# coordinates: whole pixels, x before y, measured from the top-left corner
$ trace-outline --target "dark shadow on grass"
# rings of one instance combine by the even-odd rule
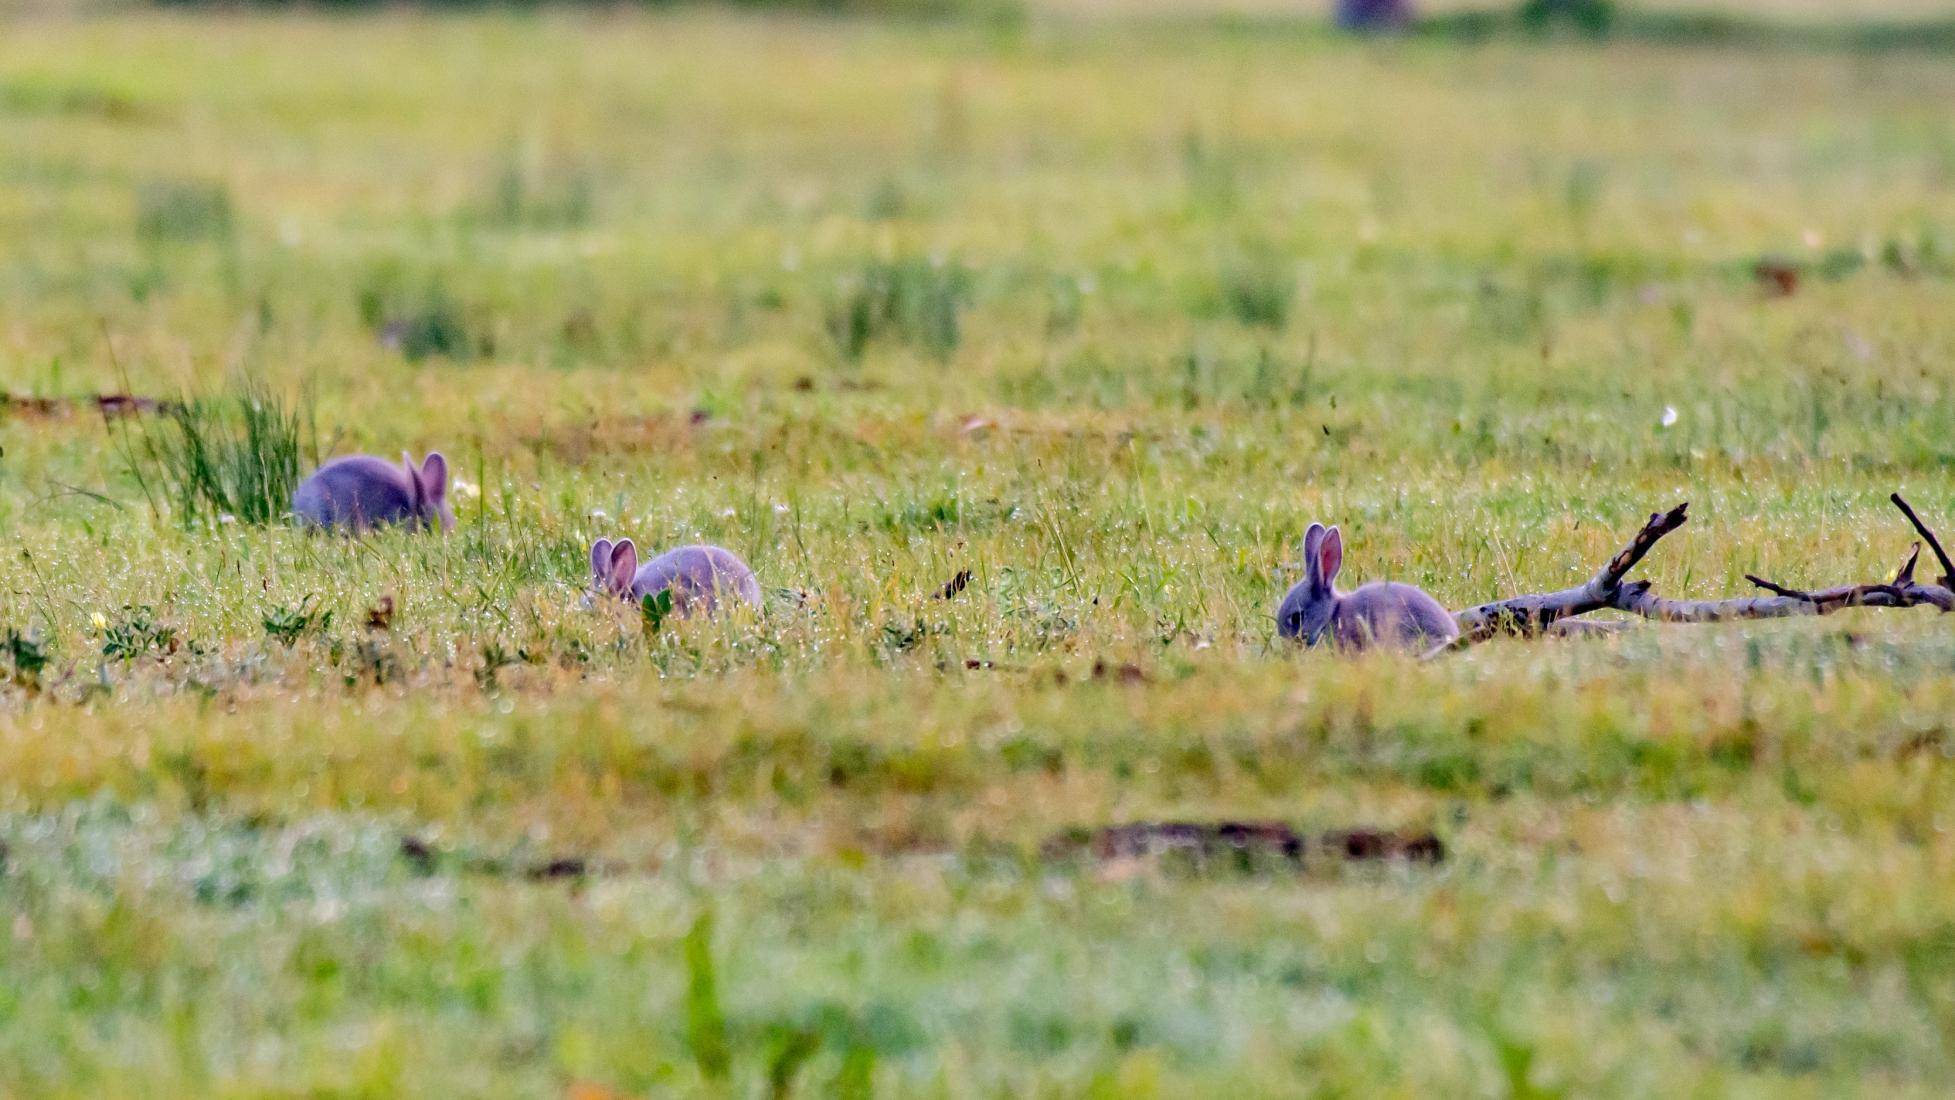
[[[1472,45],[1502,42],[1552,45],[1625,43],[1718,49],[1879,55],[1955,53],[1955,17],[1920,20],[1865,20],[1848,22],[1790,23],[1712,12],[1616,12],[1606,27],[1588,31],[1561,20],[1544,26],[1528,22],[1516,9],[1504,9],[1431,14],[1407,29],[1367,35],[1338,32],[1315,12],[1304,8],[1295,15],[1256,16],[1232,14],[1184,19],[1166,18],[1147,25],[1183,33],[1199,29],[1254,38],[1355,42],[1370,40]]]
[[[1562,26],[1546,30],[1529,24],[1513,11],[1452,12],[1423,19],[1408,34],[1414,39],[1473,43],[1497,40],[1627,42],[1668,45],[1864,53],[1905,52],[1955,52],[1955,18],[1914,21],[1866,21],[1802,24],[1756,19],[1715,12],[1617,12],[1606,29],[1588,33]]]

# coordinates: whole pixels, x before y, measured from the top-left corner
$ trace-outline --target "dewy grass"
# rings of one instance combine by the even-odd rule
[[[1897,488],[1947,536],[1955,525],[1955,197],[1940,105],[1955,101],[1955,69],[1930,41],[1869,54],[1842,36],[1598,45],[1576,35],[1344,40],[1312,26],[1073,14],[1013,26],[790,20],[689,9],[260,17],[240,10],[17,21],[1,38],[0,148],[0,389],[41,397],[204,395],[177,417],[0,413],[0,1097],[1414,1096],[1949,1096],[1955,1069],[1955,621],[1926,610],[1629,631],[1612,639],[1490,644],[1434,661],[1294,651],[1272,619],[1312,519],[1342,524],[1348,579],[1412,581],[1452,608],[1581,582],[1655,510],[1688,499],[1691,517],[1636,572],[1676,596],[1737,595],[1750,572],[1802,588],[1881,579],[1916,537],[1886,500]],[[1439,865],[1323,859],[1227,871],[1154,860],[1047,859],[1047,840],[1138,821],[1281,821],[1298,831],[1433,831],[1448,853]],[[448,455],[457,529],[323,538],[279,524],[293,478],[332,453]],[[704,621],[587,597],[591,541],[628,536],[646,550],[717,542],[755,566],[765,612]],[[225,180],[227,231],[204,198],[151,196],[162,237],[135,232],[142,180]],[[511,147],[538,152],[493,206]],[[1806,0],[1715,0],[1767,17]]]
[[[310,403],[305,397],[291,402],[258,383],[246,382],[220,394],[194,398],[167,406],[159,422],[124,431],[123,440],[131,475],[155,501],[160,498],[180,522],[194,526],[228,522],[262,525],[282,520],[289,513],[291,499],[305,468],[317,458],[311,439]]]

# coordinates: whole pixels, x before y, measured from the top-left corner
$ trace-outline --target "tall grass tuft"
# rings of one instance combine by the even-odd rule
[[[1229,313],[1244,325],[1279,330],[1287,324],[1297,291],[1297,282],[1293,268],[1279,257],[1259,255],[1236,258],[1224,265],[1219,278],[1222,299]]]
[[[1524,27],[1536,33],[1550,31],[1559,26],[1565,26],[1584,34],[1597,37],[1607,35],[1616,23],[1617,6],[1614,0],[1523,0],[1519,10],[1519,18]]]
[[[488,171],[479,197],[461,212],[465,222],[507,229],[563,230],[582,228],[592,221],[597,209],[597,179],[590,167],[580,163],[558,163],[525,156],[520,149],[507,149]]]
[[[284,519],[301,476],[302,459],[316,459],[316,434],[310,397],[287,400],[256,382],[244,382],[223,393],[184,401],[170,407],[159,422],[123,435],[123,452],[130,471],[154,511],[167,507],[186,528],[226,522],[264,525]]]
[[[826,328],[838,351],[849,360],[859,359],[871,343],[884,338],[894,338],[923,348],[936,359],[948,358],[961,341],[960,317],[969,291],[969,276],[960,264],[913,258],[893,261],[873,260],[840,280],[826,307]]]
[[[437,278],[416,283],[396,269],[385,269],[374,274],[359,287],[357,303],[362,318],[382,345],[398,351],[411,362],[440,356],[457,362],[493,353],[493,339],[473,327],[468,313]]]
[[[223,183],[197,179],[153,179],[143,183],[136,191],[136,228],[138,237],[147,242],[213,240],[227,240],[232,236],[234,221],[233,204],[229,190]]]
[[[709,908],[700,910],[684,939],[684,957],[687,971],[686,1010],[686,1036],[702,1075],[709,1080],[725,1081],[731,1074],[731,1055],[725,1013],[718,992],[718,980],[712,951],[713,911]]]

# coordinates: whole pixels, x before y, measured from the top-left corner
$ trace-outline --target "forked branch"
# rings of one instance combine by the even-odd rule
[[[1924,584],[1913,577],[1922,549],[1918,542],[1891,581],[1840,586],[1817,590],[1796,589],[1748,574],[1746,579],[1770,595],[1713,600],[1680,600],[1658,596],[1646,581],[1624,582],[1624,577],[1663,536],[1686,522],[1686,504],[1652,516],[1631,542],[1583,585],[1557,592],[1518,596],[1459,612],[1460,638],[1449,648],[1460,648],[1502,633],[1531,637],[1546,632],[1561,634],[1582,633],[1570,619],[1599,609],[1616,609],[1650,619],[1673,622],[1711,622],[1829,614],[1847,607],[1901,607],[1932,606],[1943,612],[1955,610],[1955,571],[1935,534],[1897,492],[1890,497],[1937,556],[1945,571],[1938,584]]]
[[[1955,608],[1955,592],[1945,585],[1924,585],[1914,580],[1914,572],[1920,556],[1921,543],[1912,544],[1909,556],[1891,581],[1838,587],[1810,592],[1789,588],[1750,574],[1745,578],[1759,587],[1777,594],[1777,598],[1801,601],[1811,606],[1816,614],[1827,614],[1850,606],[1893,607],[1933,606],[1945,612]],[[1928,529],[1916,520],[1917,528],[1925,534]]]
[[[1899,493],[1890,493],[1890,499],[1927,543],[1935,555],[1943,570],[1938,584],[1944,589],[1955,590],[1955,565],[1944,550],[1934,531],[1921,520],[1909,504]]]
[[[1556,621],[1615,606],[1627,591],[1647,589],[1644,582],[1624,586],[1623,577],[1639,563],[1661,538],[1682,526],[1687,520],[1687,501],[1664,513],[1653,513],[1634,538],[1584,584],[1555,592],[1523,595],[1485,604],[1457,613],[1461,633],[1455,649],[1504,633],[1522,636],[1537,636]]]

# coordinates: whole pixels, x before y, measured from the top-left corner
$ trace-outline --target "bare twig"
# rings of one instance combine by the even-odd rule
[[[1618,629],[1605,623],[1571,622],[1572,617],[1609,608],[1653,620],[1695,623],[1823,615],[1851,607],[1934,607],[1943,612],[1955,610],[1955,572],[1934,534],[1897,492],[1890,498],[1925,539],[1946,571],[1939,584],[1925,584],[1914,579],[1922,545],[1917,542],[1891,581],[1838,586],[1819,590],[1796,589],[1747,573],[1747,580],[1770,595],[1711,600],[1680,600],[1657,595],[1647,581],[1624,582],[1623,578],[1661,538],[1686,522],[1686,505],[1652,516],[1633,540],[1584,585],[1556,592],[1513,597],[1458,613],[1461,636],[1447,648],[1460,648],[1501,633],[1534,636],[1544,633],[1575,634]]]
[[[1955,589],[1955,565],[1944,550],[1936,535],[1917,515],[1910,505],[1899,493],[1890,493],[1890,499],[1905,516],[1931,548],[1942,568],[1943,572],[1939,580],[1940,586],[1946,589]]]
[[[1933,606],[1944,611],[1955,609],[1955,593],[1945,585],[1922,585],[1913,578],[1919,560],[1921,543],[1912,544],[1910,554],[1890,582],[1842,586],[1811,592],[1788,588],[1749,574],[1747,580],[1784,598],[1804,602],[1812,607],[1812,613],[1823,614],[1854,606],[1889,607]],[[1926,528],[1916,520],[1917,528],[1925,532]]]
[[[1625,589],[1623,579],[1662,538],[1687,522],[1687,501],[1664,513],[1653,513],[1633,539],[1584,584],[1556,592],[1518,596],[1472,608],[1457,614],[1461,635],[1453,645],[1455,649],[1503,633],[1534,637],[1558,620],[1614,606]]]
[[[1743,597],[1721,600],[1680,600],[1658,596],[1645,584],[1624,587],[1612,607],[1658,621],[1695,623],[1818,615],[1826,613],[1813,599],[1803,594],[1757,597]]]
[[[1812,598],[1810,594],[1778,585],[1770,581],[1748,573],[1744,579],[1756,586],[1781,596],[1792,597],[1811,602]]]
[[[1896,608],[1932,606],[1944,611],[1955,609],[1955,594],[1943,587],[1912,584],[1903,586],[1877,584],[1846,586],[1809,593],[1791,591],[1784,595],[1707,600],[1679,600],[1660,597],[1646,590],[1631,593],[1627,588],[1615,607],[1644,617],[1671,622],[1712,622],[1831,614],[1847,607],[1877,607]]]

